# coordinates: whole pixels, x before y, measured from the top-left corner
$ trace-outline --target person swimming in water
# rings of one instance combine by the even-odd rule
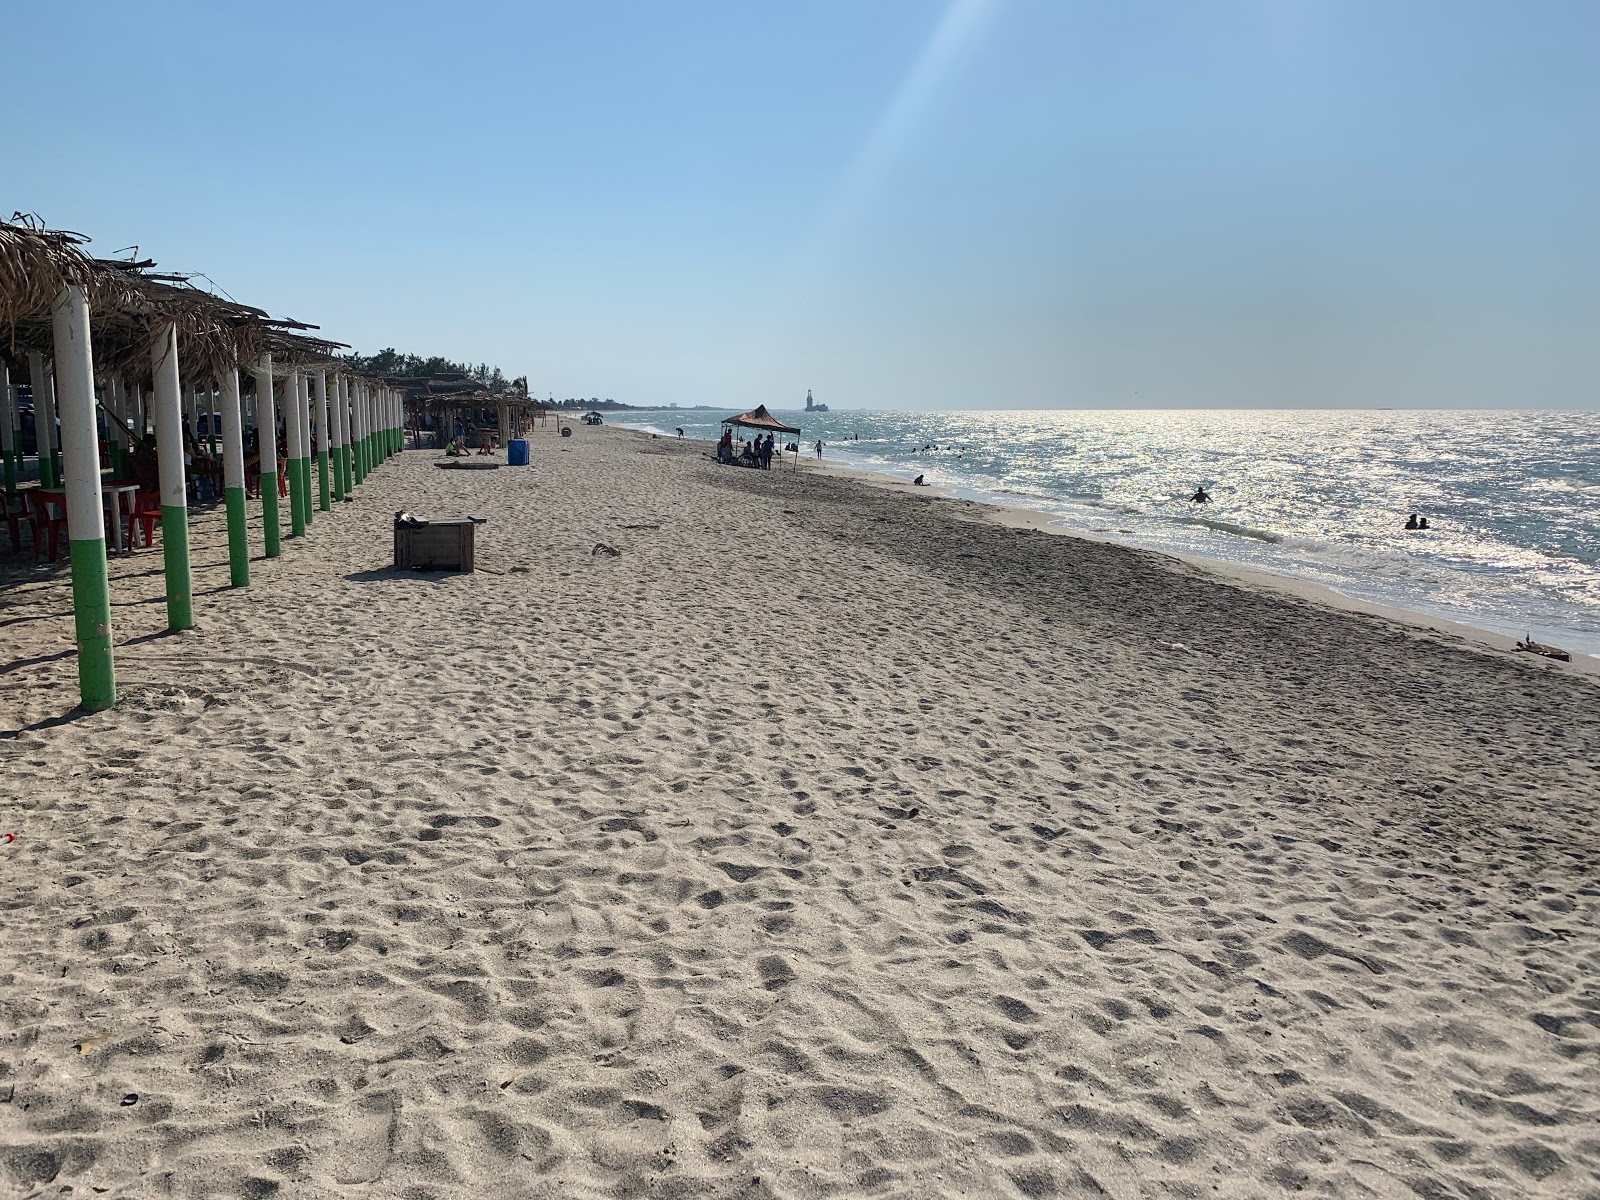
[[[1192,503],[1202,504],[1211,502],[1211,497],[1204,488],[1200,485],[1190,499]]]

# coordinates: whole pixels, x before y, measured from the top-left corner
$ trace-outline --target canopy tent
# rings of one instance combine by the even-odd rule
[[[764,404],[748,412],[724,420],[721,424],[774,432],[779,432],[797,435],[801,432],[800,428],[787,425],[773,417]]]

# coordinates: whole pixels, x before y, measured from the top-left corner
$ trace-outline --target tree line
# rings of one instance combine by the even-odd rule
[[[402,354],[390,346],[373,355],[364,356],[354,352],[342,357],[354,373],[396,378],[425,379],[451,375],[459,375],[478,382],[488,391],[496,394],[509,393],[522,396],[529,395],[526,375],[507,380],[499,366],[451,361],[441,356],[424,357],[414,354]]]

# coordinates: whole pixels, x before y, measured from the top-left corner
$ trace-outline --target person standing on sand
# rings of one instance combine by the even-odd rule
[[[815,452],[818,460],[822,459],[823,443],[820,439],[815,444]]]

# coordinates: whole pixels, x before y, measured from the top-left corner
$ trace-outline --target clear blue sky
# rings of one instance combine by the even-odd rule
[[[91,235],[102,254],[135,243],[167,268],[202,270],[237,299],[318,323],[338,341],[495,363],[544,392],[654,402],[796,405],[806,391],[841,407],[1319,405],[1600,406],[1600,5],[1591,0],[1218,0],[890,0],[727,2],[180,4],[9,4],[4,21],[7,130],[0,203]]]

